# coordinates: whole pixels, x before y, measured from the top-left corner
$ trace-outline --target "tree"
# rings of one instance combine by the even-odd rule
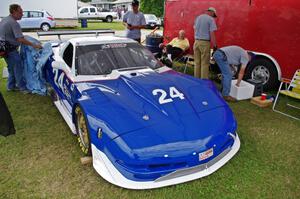
[[[159,17],[162,17],[164,13],[164,0],[140,0],[140,7],[142,12],[148,14],[154,14]]]

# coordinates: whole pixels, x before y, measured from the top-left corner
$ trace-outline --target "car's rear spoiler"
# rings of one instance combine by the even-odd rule
[[[70,35],[87,34],[95,34],[96,37],[100,35],[101,34],[115,34],[115,31],[110,29],[102,29],[100,30],[77,30],[59,31],[55,31],[41,32],[37,32],[37,34],[39,37],[44,36],[50,36],[57,35],[59,40],[61,40],[61,35]]]

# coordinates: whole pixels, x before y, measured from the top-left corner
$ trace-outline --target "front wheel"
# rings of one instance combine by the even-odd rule
[[[85,155],[91,155],[91,145],[89,132],[87,124],[87,121],[84,114],[82,110],[78,105],[75,110],[76,118],[76,128],[78,139],[80,146],[81,149]]]
[[[264,86],[264,90],[271,90],[276,88],[278,84],[278,74],[276,69],[273,63],[270,61],[266,59],[262,58],[257,58],[250,62],[247,68],[245,76],[245,79],[253,79],[262,81]]]

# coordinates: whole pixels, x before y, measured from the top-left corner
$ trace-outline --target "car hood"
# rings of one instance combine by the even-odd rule
[[[146,23],[158,23],[158,21],[156,20],[146,20]]]
[[[143,72],[125,72],[120,75],[118,79],[106,81],[101,81],[86,83],[81,83],[78,86],[82,91],[83,96],[93,102],[93,105],[88,112],[92,117],[105,122],[107,126],[111,140],[121,135],[141,129],[157,126],[172,126],[172,128],[187,128],[188,125],[196,125],[194,120],[201,119],[199,114],[213,110],[219,107],[224,107],[228,108],[227,104],[223,101],[219,93],[211,81],[205,80],[201,80],[171,71],[163,73],[158,73],[151,70],[147,70]],[[183,94],[184,98],[170,96],[171,93],[170,88],[175,88],[179,93]],[[181,121],[186,117],[194,118],[191,122],[185,123]],[[159,103],[162,98],[170,101],[167,103]],[[154,95],[156,89],[160,90]]]
[[[180,122],[176,123],[170,123],[158,124],[150,127],[125,134],[116,138],[110,145],[116,148],[122,148],[120,154],[124,153],[123,157],[134,157],[139,160],[143,161],[146,160],[150,162],[154,160],[152,159],[158,157],[162,158],[166,156],[176,158],[189,157],[193,157],[193,152],[200,153],[214,147],[214,153],[219,154],[225,149],[233,144],[233,135],[235,135],[236,127],[236,121],[231,111],[224,107],[220,107],[210,111],[201,113],[196,116],[194,115],[189,115],[180,119]]]

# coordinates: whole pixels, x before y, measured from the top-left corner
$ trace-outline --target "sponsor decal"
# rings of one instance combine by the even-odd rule
[[[125,43],[114,43],[112,44],[106,44],[101,46],[102,49],[117,48],[123,48],[127,47],[127,44]]]
[[[212,148],[208,149],[208,150],[201,153],[199,153],[199,161],[202,161],[209,158],[209,157],[213,156],[213,148]]]

